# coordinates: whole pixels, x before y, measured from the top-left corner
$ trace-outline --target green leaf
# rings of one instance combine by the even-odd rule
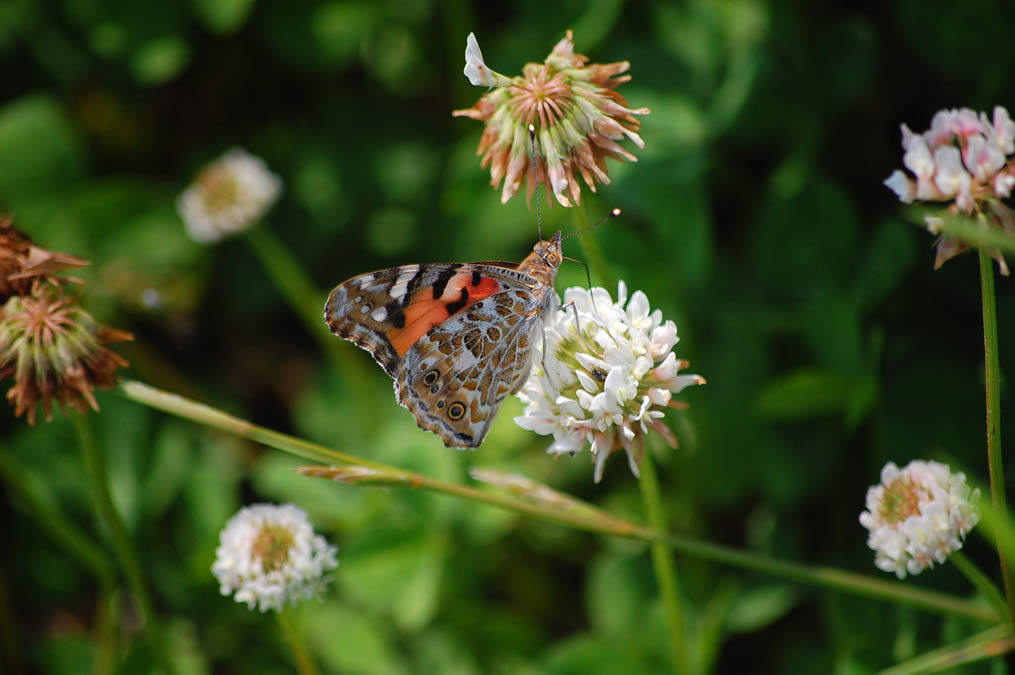
[[[860,316],[854,302],[838,291],[828,290],[817,294],[804,312],[806,337],[811,350],[821,361],[823,365],[841,372],[856,372],[863,364],[863,356],[861,342]]]
[[[647,587],[645,580],[651,576],[645,568],[643,556],[622,555],[613,551],[602,553],[594,559],[590,569],[586,595],[590,623],[598,633],[611,636],[622,636],[643,631],[641,619],[647,606],[656,601],[652,589]]]
[[[833,371],[818,369],[799,369],[784,376],[775,379],[763,389],[758,398],[758,410],[763,417],[774,419],[798,419],[827,414],[842,409],[849,397],[853,386],[853,380]]]
[[[623,641],[609,642],[597,639],[591,636],[582,635],[558,643],[550,650],[545,660],[545,675],[610,675],[618,673],[663,672],[667,670],[663,664],[649,664],[631,649],[631,645]]]
[[[222,34],[228,34],[239,28],[247,18],[254,4],[254,0],[192,0],[192,8],[196,17],[211,31]]]
[[[91,672],[90,664],[93,658],[93,649],[86,633],[82,632],[70,632],[64,631],[51,635],[45,642],[37,654],[33,654],[33,658],[43,671],[49,673],[58,673],[62,675],[86,675]]]
[[[757,282],[789,297],[810,297],[819,289],[845,284],[851,268],[857,228],[856,210],[851,199],[839,184],[814,173],[814,168],[803,153],[785,162],[773,179],[772,196],[753,231],[750,254],[758,271]]]
[[[338,579],[345,595],[377,611],[391,612],[399,625],[405,630],[418,630],[432,617],[437,605],[436,600],[445,553],[445,534],[441,532],[413,530],[381,524],[358,539],[348,543],[340,553],[341,569]]]
[[[324,3],[314,8],[310,18],[310,31],[319,56],[322,61],[329,64],[343,64],[355,56],[365,36],[369,35],[378,17],[377,9],[371,3],[349,2],[333,2]]]
[[[189,48],[184,41],[176,37],[162,37],[147,42],[141,45],[133,54],[130,61],[131,69],[136,79],[142,84],[151,85],[159,84],[175,77],[186,64],[189,59]]]
[[[884,300],[885,296],[892,292],[912,269],[916,260],[916,234],[912,227],[895,221],[887,221],[878,226],[869,245],[858,274],[856,286],[856,296],[860,304],[865,307],[870,307]],[[932,257],[928,256],[924,262],[928,266],[932,264]],[[931,241],[928,234],[925,242],[928,249]]]
[[[324,604],[307,603],[298,609],[299,627],[305,635],[313,655],[321,660],[323,672],[398,675],[409,672],[395,649],[392,637],[381,621],[364,612],[341,606],[335,600]],[[339,567],[338,574],[343,572]]]
[[[0,175],[0,204],[16,211],[19,202],[35,193],[44,192],[58,192],[82,175],[84,162],[78,143],[62,111],[53,99],[43,95],[34,95],[15,100],[0,108]]]
[[[728,630],[736,632],[749,632],[759,630],[782,617],[797,604],[799,593],[794,587],[778,584],[769,584],[742,592],[733,600],[726,616],[725,624]]]

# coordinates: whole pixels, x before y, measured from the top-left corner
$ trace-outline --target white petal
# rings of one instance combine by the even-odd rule
[[[916,195],[915,186],[913,182],[900,170],[895,170],[888,178],[883,181],[884,185],[895,192],[900,201],[907,204],[912,203]]]

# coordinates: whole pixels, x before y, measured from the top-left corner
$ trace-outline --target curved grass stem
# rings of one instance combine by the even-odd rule
[[[749,569],[798,582],[909,605],[939,613],[961,615],[987,622],[1000,620],[994,609],[967,600],[902,583],[836,569],[792,563],[669,533],[602,513],[593,513],[586,509],[561,509],[557,504],[545,504],[470,486],[445,481],[366,460],[307,441],[261,427],[206,406],[135,381],[127,381],[120,384],[120,392],[133,401],[264,444],[303,458],[328,464],[351,465],[344,468],[310,467],[302,473],[340,481],[373,485],[411,487],[466,499],[584,531],[653,543],[660,543],[677,552],[744,569]]]

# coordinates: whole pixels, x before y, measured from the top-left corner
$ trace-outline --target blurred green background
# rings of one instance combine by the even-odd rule
[[[131,360],[130,375],[253,420],[342,450],[459,482],[470,465],[517,471],[632,518],[643,518],[638,487],[622,459],[614,456],[596,487],[588,453],[556,459],[543,453],[548,442],[513,425],[521,405],[509,400],[482,449],[464,453],[446,449],[394,403],[389,381],[364,352],[342,342],[350,371],[334,369],[242,237],[204,248],[186,238],[173,202],[203,164],[236,145],[264,158],[286,187],[263,225],[295,256],[322,294],[351,275],[407,262],[521,259],[535,241],[535,215],[519,197],[502,206],[474,156],[482,125],[449,115],[481,95],[462,75],[465,36],[475,30],[489,67],[509,75],[544,57],[571,27],[577,50],[599,63],[629,59],[633,81],[620,88],[633,107],[648,106],[637,164],[609,163],[612,184],[582,198],[590,220],[619,205],[625,215],[583,236],[607,251],[609,275],[641,290],[679,326],[678,354],[709,382],[680,395],[692,407],[669,417],[682,448],[657,454],[668,516],[675,531],[808,564],[836,566],[880,576],[857,516],[884,462],[934,458],[985,482],[982,331],[976,255],[967,253],[933,272],[933,236],[913,226],[882,180],[901,165],[900,122],[920,132],[938,108],[1011,106],[1013,6],[1003,2],[623,2],[612,0],[513,3],[202,0],[144,3],[115,0],[6,0],[0,4],[0,204],[39,245],[91,258],[83,302],[102,321],[137,334],[119,350]],[[94,422],[108,460],[114,495],[138,546],[176,657],[193,673],[291,672],[291,658],[274,621],[220,596],[210,570],[220,528],[242,503],[294,500],[340,549],[335,581],[324,599],[296,611],[315,658],[326,673],[667,673],[663,615],[646,549],[427,494],[343,486],[296,477],[294,459],[102,393]],[[971,633],[978,626],[678,556],[693,653],[704,669],[725,673],[865,673]],[[90,673],[97,597],[94,579],[32,520],[10,491],[0,502],[5,544],[0,566],[0,672]],[[0,409],[2,448],[74,523],[110,549],[94,514],[74,434],[62,415],[32,428]],[[148,672],[152,657],[125,603],[123,672]],[[1010,371],[1015,293],[1006,278],[998,283],[1002,367]],[[910,583],[967,595],[967,582],[947,564]],[[543,231],[575,229],[574,215],[543,198]],[[965,550],[997,580],[992,547],[974,532]],[[586,283],[581,266],[564,264],[557,288]],[[1003,663],[984,663],[966,672],[1003,672]],[[564,253],[581,256],[580,243],[570,240]]]

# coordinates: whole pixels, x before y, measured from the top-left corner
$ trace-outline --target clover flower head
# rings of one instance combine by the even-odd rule
[[[112,388],[116,382],[116,370],[129,364],[122,357],[104,346],[108,343],[134,339],[130,333],[113,329],[99,323],[70,296],[63,294],[58,287],[48,284],[37,284],[33,295],[12,295],[0,309],[0,379],[13,375],[16,384],[7,392],[7,398],[15,408],[16,417],[26,412],[29,424],[35,424],[37,403],[41,402],[44,415],[47,421],[52,419],[52,402],[54,398],[62,407],[68,405],[83,414],[89,408],[100,409],[92,393],[95,388]]]
[[[330,545],[321,535],[315,535],[306,513],[295,505],[256,504],[242,509],[230,519],[222,531],[212,571],[219,583],[222,595],[233,595],[237,602],[246,603],[249,610],[257,606],[262,613],[268,610],[281,611],[286,603],[294,605],[302,600],[317,597],[331,580],[324,573],[337,567],[337,547]]]
[[[626,452],[631,470],[637,477],[645,436],[651,431],[658,433],[674,449],[678,441],[663,419],[665,407],[685,407],[672,398],[687,386],[705,383],[704,377],[678,374],[688,363],[677,359],[672,350],[678,340],[675,323],[663,320],[660,310],[651,311],[646,295],[638,290],[629,298],[623,280],[618,285],[618,298],[615,303],[604,288],[570,288],[565,291],[565,305],[546,320],[544,328],[546,355],[538,344],[531,374],[517,395],[527,407],[514,421],[523,428],[555,437],[547,452],[576,454],[589,444],[595,463],[594,481],[600,482],[608,455],[622,448]]]
[[[860,514],[859,521],[869,531],[868,546],[876,552],[875,565],[886,572],[894,572],[900,579],[909,574],[915,575],[937,563],[944,563],[950,554],[962,548],[965,536],[979,520],[979,512],[976,506],[980,490],[970,490],[963,473],[952,473],[948,466],[937,462],[914,460],[900,470],[893,462],[887,463],[882,470],[880,484],[870,487],[866,496],[866,510]]]
[[[189,235],[198,243],[211,243],[249,228],[261,218],[278,198],[281,190],[281,180],[269,171],[263,160],[235,147],[202,169],[194,181],[178,198],[177,207]]]
[[[630,80],[629,63],[587,64],[588,58],[574,52],[573,36],[570,29],[542,63],[530,63],[524,66],[521,76],[508,77],[494,71],[486,65],[474,34],[467,37],[465,74],[473,85],[490,88],[472,108],[453,111],[453,116],[466,116],[486,123],[476,154],[482,155],[481,168],[490,167],[491,183],[496,189],[503,179],[501,198],[504,203],[516,194],[524,177],[527,182],[527,199],[531,197],[536,184],[546,184],[558,202],[565,206],[580,202],[579,175],[591,191],[596,192],[596,182],[610,184],[605,158],[636,161],[636,157],[617,142],[627,138],[641,149],[645,144],[637,133],[641,122],[634,116],[649,114],[648,108],[629,108],[626,100],[615,88]],[[535,179],[529,173],[530,125],[534,128],[536,164]]]
[[[1015,151],[1015,124],[1004,107],[996,106],[991,118],[967,108],[938,111],[933,117],[930,129],[920,135],[902,125],[903,164],[907,171],[896,170],[883,182],[905,204],[921,201],[946,203],[949,213],[984,217],[981,221],[985,226],[999,227],[1015,234],[1015,214],[999,200],[1009,197],[1015,185],[1015,163],[1010,161]],[[967,244],[945,234],[938,242],[935,268],[968,248]],[[997,261],[1002,274],[1008,275],[1008,268],[999,250],[991,249],[990,253]],[[928,230],[940,232],[940,217],[926,216]]]

